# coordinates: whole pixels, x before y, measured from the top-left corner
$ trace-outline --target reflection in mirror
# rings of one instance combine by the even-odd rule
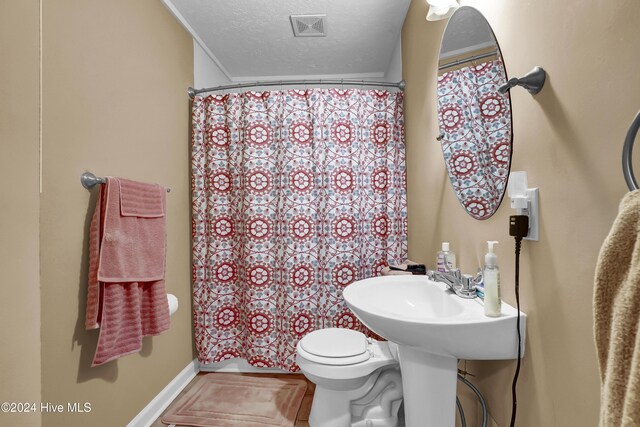
[[[452,15],[445,30],[441,45],[438,68],[437,101],[440,141],[451,184],[461,204],[474,219],[486,219],[495,213],[503,197],[509,173],[512,145],[511,107],[509,94],[500,94],[497,89],[506,83],[507,77],[499,47],[491,28],[482,14],[474,8],[463,5]]]

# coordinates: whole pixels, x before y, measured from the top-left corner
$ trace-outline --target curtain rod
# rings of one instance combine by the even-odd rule
[[[465,63],[493,56],[498,54],[497,50],[493,51],[468,57],[457,60],[447,63],[440,65],[438,68],[439,71],[448,68]]]
[[[234,89],[254,87],[265,86],[303,85],[354,85],[369,86],[392,87],[398,88],[400,91],[404,91],[406,84],[404,80],[396,83],[390,82],[357,80],[331,79],[326,79],[322,80],[292,80],[270,81],[260,81],[245,83],[232,84],[200,89],[196,89],[189,87],[187,91],[190,98],[200,93]]]

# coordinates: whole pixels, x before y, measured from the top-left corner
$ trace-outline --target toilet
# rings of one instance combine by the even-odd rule
[[[402,382],[397,357],[397,347],[394,343],[374,340],[357,331],[339,328],[330,328],[311,332],[298,342],[296,362],[303,374],[316,385],[309,421],[310,427],[395,427],[398,423],[398,410],[402,402]]]

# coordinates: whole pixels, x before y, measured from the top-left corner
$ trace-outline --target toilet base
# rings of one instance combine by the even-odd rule
[[[395,427],[399,424],[397,414],[402,403],[403,395],[402,378],[399,369],[395,368],[386,369],[381,372],[372,388],[366,395],[351,403],[352,422],[350,427]]]
[[[353,392],[345,391],[339,391],[326,389],[316,384],[311,411],[309,418],[309,423],[310,427],[351,427],[351,397]]]
[[[401,375],[398,368],[381,369],[377,374],[371,375],[363,385],[354,390],[342,391],[328,389],[316,384],[309,422],[310,427],[395,427],[399,424],[397,414],[403,398]]]

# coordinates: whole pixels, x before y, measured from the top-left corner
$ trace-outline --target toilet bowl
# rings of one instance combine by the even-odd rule
[[[397,346],[393,343],[370,339],[360,332],[341,328],[329,328],[312,332],[301,339],[297,345],[297,353],[296,362],[303,374],[316,385],[309,422],[311,427],[396,427],[398,420],[398,410],[402,401],[402,382],[397,357]]]

